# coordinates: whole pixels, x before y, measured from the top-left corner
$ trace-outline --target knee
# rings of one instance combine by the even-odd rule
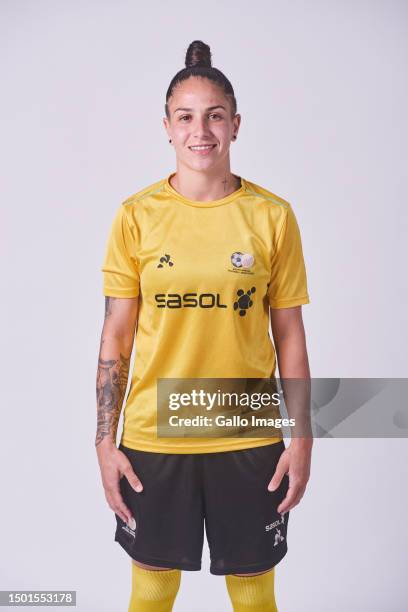
[[[266,571],[256,573],[244,574],[231,574],[225,576],[227,588],[233,606],[234,612],[248,611],[277,612],[274,590],[274,567]]]
[[[181,570],[177,569],[161,568],[157,566],[151,566],[137,562],[132,562],[132,600],[134,605],[134,609],[139,610],[136,604],[140,606],[144,601],[146,606],[148,602],[161,602],[170,606],[174,602],[180,586],[181,578]]]

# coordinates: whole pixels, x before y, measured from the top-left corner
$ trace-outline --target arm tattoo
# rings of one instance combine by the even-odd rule
[[[130,358],[120,354],[120,359],[115,359],[105,360],[99,357],[96,388],[97,398],[97,430],[95,443],[96,447],[106,436],[110,436],[116,445],[116,439],[117,429],[127,384],[129,370]]]
[[[111,315],[112,311],[112,305],[116,298],[106,296],[105,299],[105,319],[109,317]]]

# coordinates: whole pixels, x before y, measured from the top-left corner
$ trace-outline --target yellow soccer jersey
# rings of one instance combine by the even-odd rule
[[[121,298],[139,297],[139,312],[131,386],[125,404],[121,444],[136,450],[170,453],[197,453],[236,450],[278,442],[283,437],[267,438],[169,438],[157,437],[157,378],[270,378],[274,376],[276,365],[275,351],[269,332],[269,308],[285,308],[309,303],[306,274],[299,228],[291,204],[273,193],[241,177],[241,187],[226,197],[213,201],[192,201],[179,194],[170,184],[172,174],[126,199],[117,210],[108,239],[103,264],[103,295]]]

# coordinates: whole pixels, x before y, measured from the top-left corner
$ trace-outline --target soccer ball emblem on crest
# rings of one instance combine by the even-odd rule
[[[239,252],[234,252],[231,257],[231,261],[234,267],[239,268],[248,268],[252,266],[254,262],[254,258],[252,254]]]

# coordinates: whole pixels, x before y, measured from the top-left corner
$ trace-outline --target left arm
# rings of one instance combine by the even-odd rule
[[[307,379],[310,383],[310,374],[301,306],[287,308],[271,308],[271,325],[277,356],[280,379]],[[313,437],[294,437],[280,457],[276,470],[268,486],[268,490],[273,490],[278,487],[284,475],[288,472],[289,480],[289,488],[285,498],[278,508],[278,512],[285,513],[298,504],[304,493],[310,474],[311,454],[313,442]]]

